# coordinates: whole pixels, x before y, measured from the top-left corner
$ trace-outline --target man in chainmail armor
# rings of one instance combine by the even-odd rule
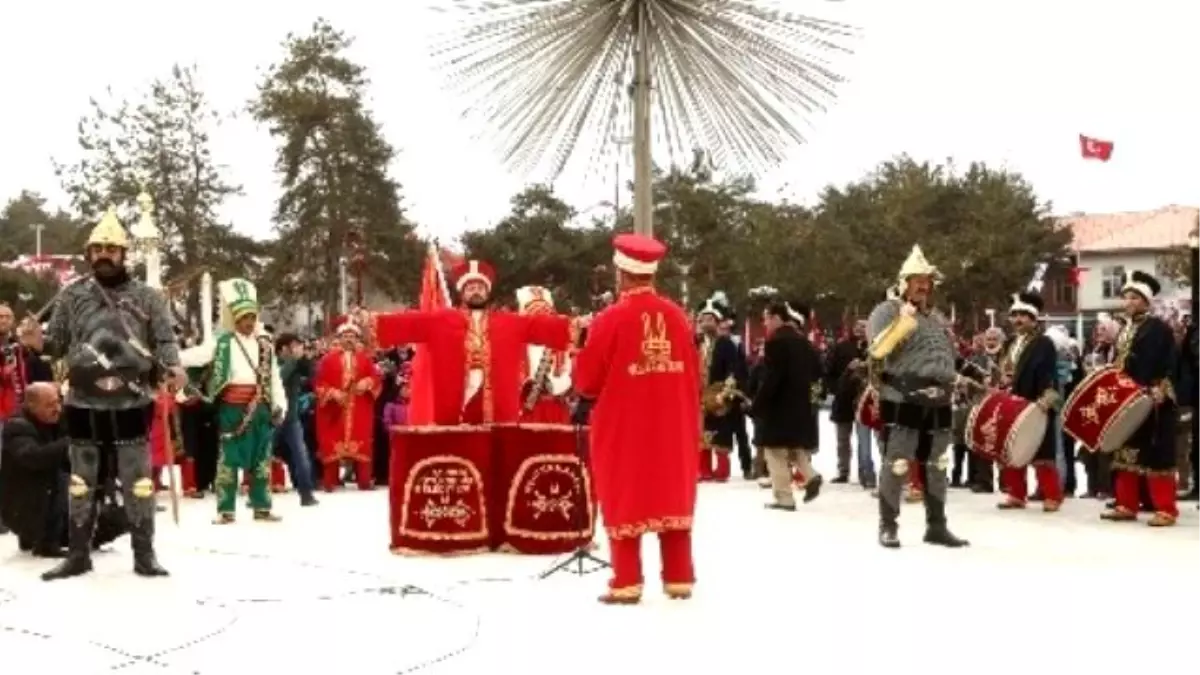
[[[916,462],[925,464],[926,543],[957,548],[968,544],[948,531],[946,518],[948,452],[952,423],[951,394],[960,381],[955,369],[956,351],[942,322],[931,310],[930,295],[940,272],[926,260],[919,246],[914,246],[899,273],[900,295],[875,307],[868,320],[869,354],[879,393],[880,414],[885,426],[882,437],[883,463],[879,479],[879,544],[887,548],[899,548],[898,528],[901,494],[909,472],[917,470]]]
[[[90,551],[98,504],[93,493],[119,482],[130,529],[135,574],[151,577],[169,574],[157,561],[153,548],[155,505],[148,438],[157,375],[161,373],[173,387],[186,383],[186,375],[179,366],[178,346],[166,300],[162,293],[130,277],[126,265],[129,240],[113,209],[109,210],[92,232],[86,244],[86,257],[94,274],[62,290],[48,326],[49,347],[67,363],[68,377],[64,414],[69,440],[70,467],[68,555],[61,564],[41,575],[47,581],[78,576],[92,571]]]

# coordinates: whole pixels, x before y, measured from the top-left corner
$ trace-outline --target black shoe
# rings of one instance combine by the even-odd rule
[[[36,557],[51,559],[61,559],[67,556],[66,550],[58,546],[46,545],[39,545],[32,548],[31,554]]]
[[[976,484],[970,487],[971,492],[977,494],[990,494],[994,493],[994,486]]]
[[[783,504],[775,502],[771,502],[764,505],[765,508],[769,510],[777,510],[790,512],[794,512],[798,509],[795,504]]]
[[[881,495],[878,499],[879,521],[878,544],[885,548],[895,549],[901,546],[898,536],[898,525],[899,509],[891,506]]]
[[[803,503],[809,503],[819,496],[821,486],[823,482],[823,477],[819,474],[815,474],[810,480],[806,481],[804,488],[804,492]]]
[[[958,548],[970,545],[968,541],[958,538],[949,531],[946,523],[945,502],[932,496],[927,492],[925,496],[924,504],[926,515],[926,522],[927,526],[923,541],[929,544],[942,546],[950,548]]]
[[[10,534],[11,530],[2,522],[0,522],[0,535]]]
[[[901,543],[898,537],[898,532],[896,526],[880,526],[878,537],[878,542],[882,547],[892,549],[897,549],[901,547]]]
[[[169,572],[159,564],[153,551],[143,551],[134,555],[134,563],[133,570],[137,575],[145,577],[164,577],[169,576]]]
[[[1194,487],[1192,489],[1181,495],[1178,498],[1179,501],[1186,501],[1190,502],[1195,501],[1200,501],[1200,491],[1196,490],[1198,489]]]
[[[80,576],[89,573],[93,570],[93,565],[89,556],[85,555],[68,554],[70,555],[55,567],[41,575],[41,579],[46,582],[70,578]]]
[[[301,506],[306,507],[315,506],[319,504],[319,502],[311,492],[310,494],[302,495],[300,501]]]
[[[942,546],[950,548],[957,548],[969,546],[969,541],[957,537],[949,531],[947,527],[943,525],[941,526],[932,526],[927,529],[923,541],[929,544]]]
[[[849,484],[849,479],[848,475],[844,474],[840,474],[831,480],[831,484]]]

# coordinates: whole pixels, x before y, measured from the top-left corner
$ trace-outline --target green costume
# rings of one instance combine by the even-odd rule
[[[269,518],[272,505],[269,481],[276,418],[281,418],[287,406],[270,337],[264,334],[255,335],[257,356],[241,341],[231,328],[238,319],[258,312],[255,289],[248,281],[236,279],[220,284],[223,314],[222,327],[214,342],[185,352],[182,358],[188,366],[202,359],[209,364],[203,392],[217,405],[217,422],[220,441],[218,464],[214,487],[218,498],[217,511],[223,521],[231,520],[235,512],[239,489],[238,471],[250,471],[249,503],[257,518]],[[254,392],[247,402],[230,402],[225,390],[231,386],[241,388],[249,384],[231,382],[235,368],[244,372],[247,368],[254,372]]]

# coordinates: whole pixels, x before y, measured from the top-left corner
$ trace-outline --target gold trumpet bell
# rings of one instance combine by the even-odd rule
[[[729,410],[729,403],[725,383],[717,382],[707,386],[702,393],[701,400],[703,410],[705,414],[717,416],[724,416]]]

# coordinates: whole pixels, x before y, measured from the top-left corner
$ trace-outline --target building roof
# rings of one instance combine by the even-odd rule
[[[1076,251],[1085,253],[1112,252],[1124,250],[1163,250],[1187,245],[1189,234],[1200,228],[1200,208],[1174,205],[1169,205],[1155,210],[1106,214],[1075,214],[1059,218],[1059,225],[1071,229],[1073,236],[1073,247]]]

